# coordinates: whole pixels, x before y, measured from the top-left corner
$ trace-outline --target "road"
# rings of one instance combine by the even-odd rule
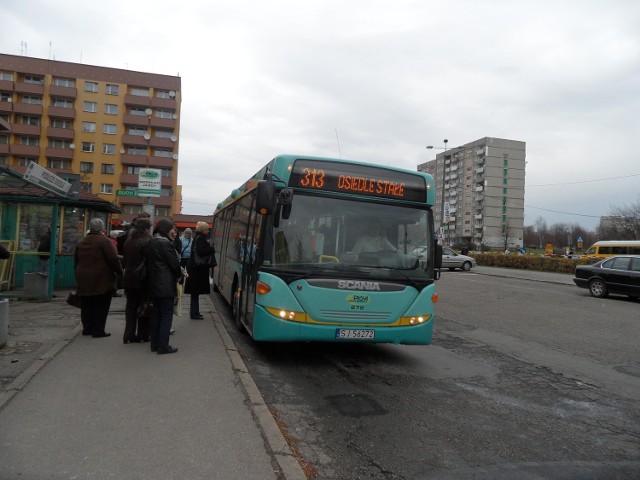
[[[256,344],[245,335],[234,334],[234,340],[265,400],[316,478],[331,479],[574,479],[640,479],[640,386],[637,339],[640,333],[640,304],[622,297],[597,300],[575,286],[467,273],[446,271],[438,283],[440,302],[432,346],[408,346],[353,344]],[[224,320],[232,332],[229,315]]]

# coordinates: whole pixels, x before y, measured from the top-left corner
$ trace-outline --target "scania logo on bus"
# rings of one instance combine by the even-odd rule
[[[381,291],[380,286],[378,282],[365,281],[347,280],[339,280],[338,283],[338,288],[342,289],[359,290],[374,290]]]

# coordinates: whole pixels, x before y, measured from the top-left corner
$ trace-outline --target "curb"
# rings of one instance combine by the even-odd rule
[[[250,407],[267,443],[271,449],[285,479],[290,480],[308,480],[302,469],[290,448],[257,387],[224,324],[215,309],[212,314],[216,328],[221,337],[227,353],[231,361],[233,368],[241,382],[249,401]]]

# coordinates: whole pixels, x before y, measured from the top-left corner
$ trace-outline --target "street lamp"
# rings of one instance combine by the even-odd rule
[[[444,180],[445,174],[444,175],[445,167],[445,160],[443,157],[443,162],[441,174],[442,176],[441,180],[442,184],[441,197],[441,207],[440,224],[441,229],[444,227],[445,195],[445,178]],[[446,153],[447,149],[448,139],[443,139],[444,147],[435,147],[431,145],[426,146],[426,149],[443,149]],[[437,162],[436,164],[436,172],[437,170]],[[443,233],[444,236],[444,230]]]

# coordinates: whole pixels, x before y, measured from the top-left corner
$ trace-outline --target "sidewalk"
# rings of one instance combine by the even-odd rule
[[[58,291],[51,302],[10,300],[9,309],[9,333],[7,346],[0,350],[0,479],[77,478],[158,479],[249,479],[302,480],[306,478],[259,393],[209,297],[201,295],[200,302],[205,321],[193,321],[188,318],[189,298],[183,297],[183,315],[174,317],[175,332],[170,343],[180,349],[175,355],[157,355],[149,351],[149,344],[122,344],[125,297],[113,297],[107,327],[112,337],[100,339],[82,336],[78,310],[65,304],[66,291]]]

